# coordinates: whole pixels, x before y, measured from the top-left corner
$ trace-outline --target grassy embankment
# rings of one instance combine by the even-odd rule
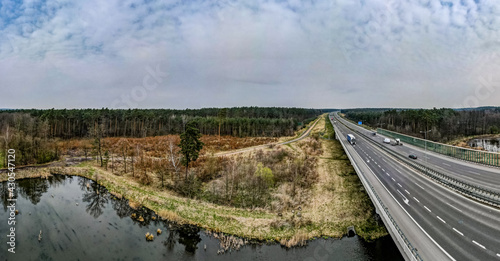
[[[266,208],[246,209],[214,204],[200,199],[191,199],[179,196],[173,192],[155,186],[143,185],[129,175],[116,175],[96,165],[94,161],[86,162],[74,167],[50,168],[18,171],[17,179],[33,177],[45,177],[54,173],[83,176],[98,182],[109,190],[114,196],[128,198],[133,206],[141,205],[151,209],[164,218],[184,224],[193,224],[212,231],[221,232],[248,238],[261,240],[276,241],[284,245],[291,246],[303,243],[307,239],[318,237],[340,237],[345,234],[348,226],[354,226],[359,235],[368,240],[387,235],[385,228],[378,225],[374,218],[374,209],[358,178],[343,151],[337,140],[320,140],[323,153],[318,156],[317,179],[308,193],[307,200],[301,205],[302,215],[299,219],[291,211],[283,212],[279,217],[276,212]],[[313,129],[311,136],[318,135],[321,131],[334,132],[324,114]],[[305,153],[301,148],[301,141],[280,147],[299,153]]]

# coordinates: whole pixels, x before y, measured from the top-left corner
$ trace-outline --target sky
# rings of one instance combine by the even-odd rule
[[[96,0],[18,1],[0,0],[0,108],[183,108],[259,106],[330,108],[387,107],[410,108],[500,106],[500,1],[492,0],[431,1],[423,0],[368,0],[280,1],[260,0],[164,1]]]

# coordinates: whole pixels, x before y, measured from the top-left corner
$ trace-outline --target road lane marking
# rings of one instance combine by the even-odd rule
[[[400,171],[396,169],[397,172],[401,174],[402,174]]]
[[[403,193],[398,190],[397,191],[403,198],[404,202],[408,205],[409,205],[409,201],[403,194]]]
[[[410,195],[410,192],[407,190],[405,190],[406,193]]]
[[[417,201],[419,204],[420,202],[417,198],[413,197],[415,201]]]
[[[446,221],[445,221],[441,218],[438,216],[436,216],[438,219],[444,223],[446,223]]]
[[[463,213],[463,211],[452,205],[448,203],[446,203],[446,204],[455,209]]]
[[[381,170],[385,172],[385,169],[381,168],[383,169]]]
[[[394,178],[390,178],[394,181],[395,183],[395,179]]]
[[[399,183],[397,183],[398,186],[402,188],[402,185]]]
[[[496,255],[499,257],[500,257],[500,254],[497,253]]]
[[[390,174],[388,173],[385,174],[390,177]]]
[[[484,249],[486,249],[486,247],[477,242],[473,240],[472,242],[480,247]]]
[[[416,183],[413,183],[422,189],[422,190],[426,190],[424,188]]]
[[[430,212],[432,212],[430,209],[425,206],[423,207]]]
[[[473,174],[480,175],[482,175],[478,173],[473,171],[467,171]]]
[[[408,212],[400,203],[375,174],[374,176],[387,193],[390,195],[399,206],[414,223],[431,241],[433,243],[449,258],[454,261],[456,261],[456,259],[451,256],[448,252],[427,233],[421,226]],[[369,170],[370,168],[370,170],[373,175],[373,170],[365,163],[364,163]],[[355,166],[356,168],[356,165],[352,165]]]
[[[381,159],[385,162],[388,162],[383,158]]]
[[[454,227],[453,230],[462,236],[464,236],[464,234],[456,229]]]
[[[446,166],[451,167],[451,165],[446,163],[441,163]]]

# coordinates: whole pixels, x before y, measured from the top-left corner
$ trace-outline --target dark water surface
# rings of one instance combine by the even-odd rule
[[[2,205],[0,212],[0,233],[1,237],[0,260],[149,260],[275,260],[404,260],[390,237],[386,237],[369,243],[357,237],[338,239],[320,239],[309,242],[308,246],[300,248],[286,249],[277,244],[255,244],[247,245],[236,251],[217,256],[219,241],[198,228],[191,226],[180,226],[168,221],[153,220],[154,213],[148,209],[134,210],[129,207],[127,200],[115,198],[103,187],[90,180],[81,177],[57,176],[47,179],[28,179],[17,181],[17,208],[21,212],[16,216],[15,237],[16,241],[15,254],[9,253],[7,243],[10,226],[7,222],[9,217],[7,183],[0,183],[0,193]],[[145,235],[148,231],[156,236],[153,242],[146,242]],[[140,222],[130,217],[132,213],[145,218],[144,222]],[[164,232],[158,236],[155,231],[159,228]],[[37,240],[42,230],[41,241]]]

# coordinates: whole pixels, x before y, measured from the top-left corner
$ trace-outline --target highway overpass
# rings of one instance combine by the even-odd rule
[[[331,114],[331,121],[335,129],[337,137],[342,144],[363,184],[395,242],[407,260],[500,260],[500,210],[466,195],[451,181],[435,179],[411,166],[412,160],[407,158],[410,153],[419,155],[418,164],[425,164],[447,175],[452,175],[452,179],[469,184],[486,187],[494,191],[486,196],[495,203],[495,192],[500,189],[499,170],[460,161],[439,155],[427,154],[428,159],[420,149],[408,146],[392,146],[382,143],[381,137],[373,136],[370,131],[365,130],[341,118],[336,114]],[[353,134],[357,140],[355,146],[346,141],[347,134]]]

